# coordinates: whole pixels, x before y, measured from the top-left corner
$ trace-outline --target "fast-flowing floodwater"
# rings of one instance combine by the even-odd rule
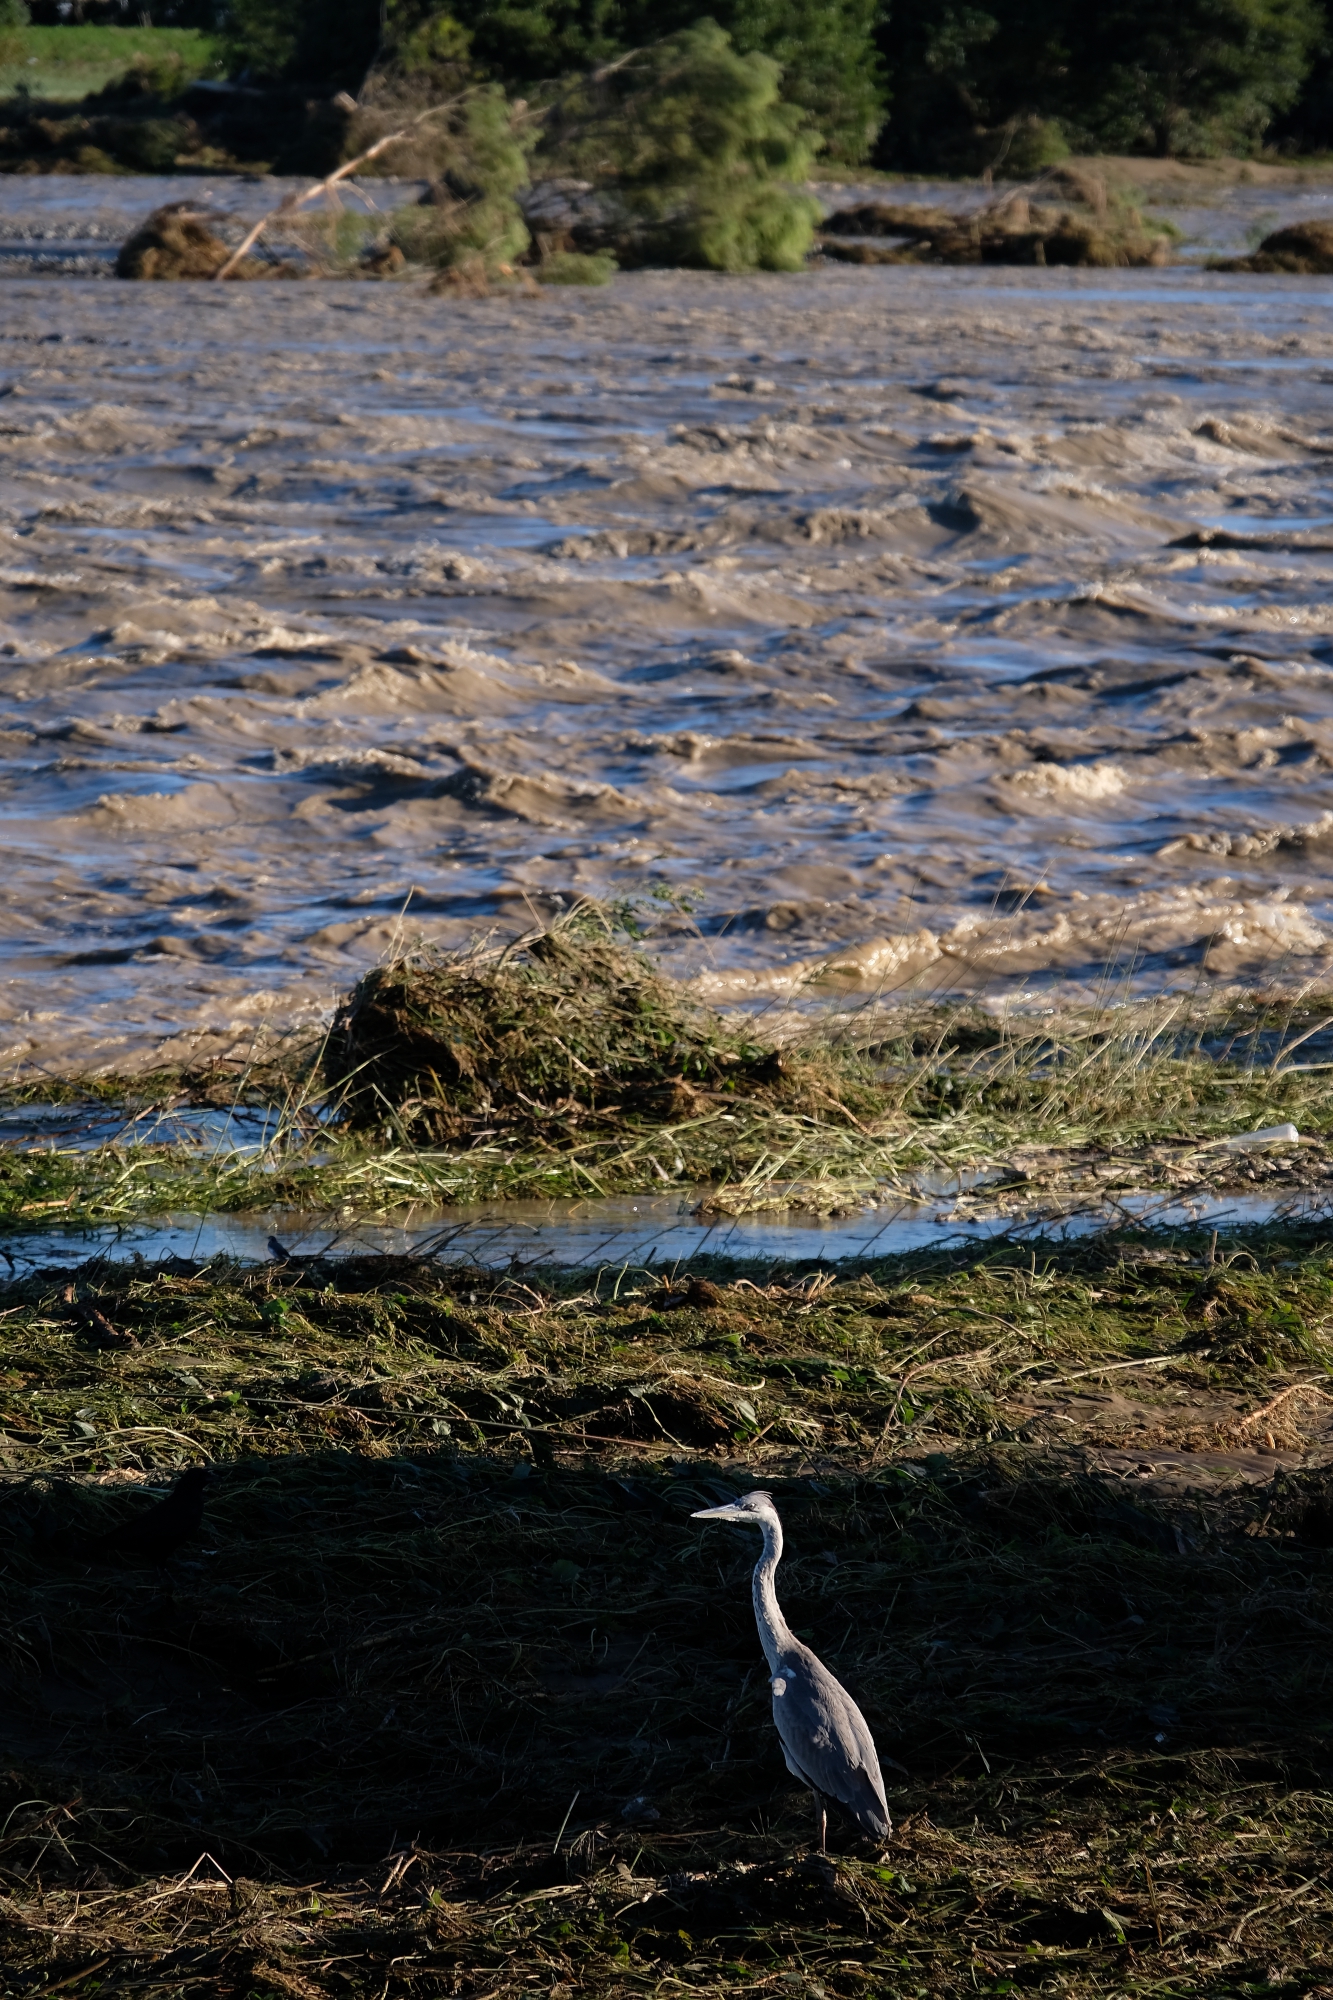
[[[837,268],[783,278],[637,273],[604,290],[463,302],[395,284],[130,285],[89,279],[13,277],[0,295],[0,938],[0,1047],[7,1067],[104,1062],[248,1037],[262,1022],[312,1018],[397,939],[515,929],[581,895],[688,898],[668,959],[721,1000],[789,992],[821,962],[864,992],[977,987],[1018,995],[1129,964],[1139,985],[1321,978],[1333,959],[1333,532],[1330,281],[1148,272]]]

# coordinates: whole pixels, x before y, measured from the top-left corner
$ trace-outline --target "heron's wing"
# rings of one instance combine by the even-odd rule
[[[878,1758],[871,1732],[854,1700],[815,1656],[803,1647],[799,1653],[785,1650],[772,1679],[773,1715],[788,1766],[804,1783],[839,1802],[868,1834],[886,1835],[891,1825]]]

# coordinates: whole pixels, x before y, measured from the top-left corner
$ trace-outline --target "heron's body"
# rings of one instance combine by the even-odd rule
[[[788,1769],[814,1793],[823,1851],[826,1799],[836,1801],[866,1834],[884,1838],[892,1829],[877,1752],[871,1732],[857,1704],[813,1652],[790,1632],[776,1598],[775,1573],[783,1548],[781,1523],[769,1494],[756,1492],[729,1506],[701,1511],[696,1517],[745,1521],[762,1528],[764,1549],[753,1573],[753,1601],[759,1635],[769,1669],[773,1716]]]

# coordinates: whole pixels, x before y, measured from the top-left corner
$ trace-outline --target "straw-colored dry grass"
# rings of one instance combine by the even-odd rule
[[[0,1295],[0,1914],[0,1990],[16,1994],[428,1995],[861,1994],[1311,1995],[1333,1984],[1333,1883],[1328,1872],[1333,1536],[1328,1475],[1296,1468],[1296,1446],[1328,1455],[1333,1254],[1312,1232],[1173,1246],[1117,1241],[916,1259],[846,1275],[713,1269],[669,1285],[632,1271],[547,1285],[399,1262],[197,1270],[94,1266],[13,1283]],[[778,1757],[747,1597],[748,1541],[689,1520],[690,1508],[761,1481],[776,1491],[790,1534],[780,1585],[789,1616],[861,1698],[884,1751],[897,1831],[885,1850],[847,1844],[825,1865],[807,1858],[808,1816]],[[79,1559],[77,1549],[134,1508],[139,1483],[206,1456],[218,1469],[203,1538],[164,1570]],[[1172,1457],[1198,1473],[1163,1484],[1133,1467]]]

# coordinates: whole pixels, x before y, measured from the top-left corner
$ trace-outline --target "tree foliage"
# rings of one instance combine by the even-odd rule
[[[779,97],[823,137],[826,161],[855,164],[873,148],[878,164],[909,169],[1030,173],[1072,149],[1159,153],[1253,152],[1275,138],[1288,145],[1333,145],[1333,0],[1032,0],[713,0],[710,15],[737,57],[763,56],[780,66]],[[368,70],[439,81],[465,72],[523,97],[701,26],[698,0],[452,0],[448,12],[427,0],[253,0],[226,0],[222,29],[232,74],[360,92]],[[0,26],[7,10],[22,11],[24,0],[0,0]]]
[[[448,13],[426,0],[387,0],[382,16],[376,0],[228,0],[222,34],[231,70],[258,79],[317,79],[356,92],[371,64],[426,72],[465,46],[477,77],[497,81],[513,94],[528,95],[544,82],[576,74],[683,31],[699,21],[699,0],[456,0]],[[780,64],[783,98],[803,111],[837,157],[853,162],[866,158],[883,118],[883,90],[874,32],[878,0],[715,0],[713,12],[741,55],[765,54]]]
[[[609,190],[627,216],[629,228],[619,250],[633,258],[725,270],[798,270],[813,239],[820,206],[792,188],[808,176],[817,142],[798,107],[780,101],[780,67],[771,57],[740,53],[711,19],[697,24],[592,77],[564,101],[550,143],[563,164],[583,172]]]
[[[1107,0],[1099,7],[1075,6],[1071,0],[986,0],[985,6],[902,0],[882,26],[879,40],[894,86],[895,116],[884,136],[880,157],[888,164],[1028,172],[1064,148],[1153,153],[1253,152],[1299,96],[1322,32],[1319,0]]]
[[[392,238],[409,258],[447,270],[470,270],[485,281],[504,271],[528,249],[530,239],[516,196],[528,181],[528,152],[532,134],[523,130],[499,85],[484,85],[471,90],[446,118],[431,121],[427,162],[434,180],[428,197],[418,205],[395,213]]]
[[[715,0],[708,13],[741,55],[764,54],[781,65],[783,98],[805,111],[835,157],[855,162],[865,158],[883,118],[884,95],[875,35],[878,0]],[[456,0],[456,12],[472,33],[478,59],[514,88],[529,91],[541,80],[592,67],[695,26],[700,20],[699,0],[475,0]]]

